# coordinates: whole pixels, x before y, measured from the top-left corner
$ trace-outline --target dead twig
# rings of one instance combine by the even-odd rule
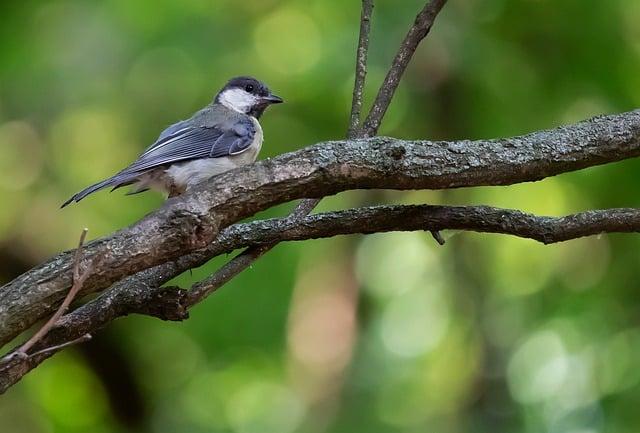
[[[32,353],[28,356],[32,357],[58,351],[70,346],[86,342],[92,339],[92,334],[85,334],[80,337],[75,339],[61,344],[48,347],[45,348]]]
[[[92,270],[92,266],[87,266],[82,273],[80,268],[82,257],[82,251],[88,230],[86,227],[81,233],[77,249],[75,253],[73,265],[73,283],[67,295],[58,309],[44,325],[26,342],[16,350],[4,358],[11,359],[14,357],[25,358],[35,355],[58,350],[73,344],[77,344],[92,337],[88,334],[72,341],[40,350],[30,355],[29,350],[45,336],[62,316],[66,313],[71,303],[81,289],[86,279]]]

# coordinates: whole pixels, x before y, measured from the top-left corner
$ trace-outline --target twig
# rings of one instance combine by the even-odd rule
[[[362,0],[362,7],[360,25],[359,39],[356,57],[355,77],[352,100],[349,129],[348,128],[347,138],[354,138],[361,135],[359,131],[361,111],[363,103],[363,94],[367,71],[367,64],[371,18],[374,5],[372,0]]]
[[[81,233],[77,249],[75,253],[73,265],[73,284],[67,295],[58,309],[44,325],[25,343],[9,356],[28,357],[28,353],[31,348],[46,335],[55,324],[66,311],[73,300],[82,287],[84,282],[89,275],[92,267],[88,266],[81,274],[80,267],[82,256],[82,250],[88,230],[86,227]],[[51,347],[35,353],[52,351],[57,347]],[[65,345],[75,344],[74,342],[70,342]]]
[[[56,352],[70,346],[83,343],[88,341],[92,339],[92,334],[85,334],[80,337],[70,341],[56,345],[50,346],[32,353],[28,357],[34,357],[39,355],[48,354],[52,352]]]
[[[417,48],[419,44],[429,32],[439,12],[445,4],[447,0],[430,0],[418,14],[415,19],[414,23],[406,35],[381,86],[371,109],[364,124],[363,129],[365,136],[370,137],[376,135],[385,114],[390,104],[404,72]]]
[[[430,233],[437,243],[442,246],[443,245],[446,243],[445,239],[444,239],[439,231],[435,231],[431,230]]]
[[[640,233],[640,208],[617,208],[587,211],[558,217],[536,215],[515,210],[485,206],[396,205],[382,205],[331,212],[314,214],[297,221],[289,221],[285,218],[273,219],[234,225],[226,229],[222,234],[226,238],[225,247],[216,251],[223,253],[235,248],[241,248],[251,245],[257,246],[287,241],[298,241],[352,234],[367,234],[393,231],[440,230],[460,230],[510,235],[533,240],[546,244],[561,242],[602,233]]]
[[[248,248],[230,261],[209,277],[194,285],[187,296],[186,306],[190,307],[200,302],[225,284],[244,270],[249,267],[259,258],[278,244],[276,243],[266,245]]]

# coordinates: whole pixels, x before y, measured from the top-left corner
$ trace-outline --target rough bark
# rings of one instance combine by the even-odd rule
[[[166,320],[185,320],[188,316],[188,309],[216,290],[240,270],[244,261],[252,261],[273,244],[284,241],[297,241],[351,234],[367,234],[393,231],[438,230],[464,230],[480,232],[507,234],[535,240],[547,244],[603,233],[627,233],[640,231],[640,209],[613,209],[589,211],[562,217],[537,216],[515,210],[494,208],[485,206],[381,206],[312,215],[302,219],[284,218],[237,224],[225,229],[217,240],[205,250],[183,257],[179,260],[149,269],[119,282],[106,292],[67,315],[36,345],[35,349],[40,350],[80,338],[87,334],[92,334],[116,318],[134,313],[154,316]],[[201,264],[210,257],[246,247],[251,247],[236,260],[232,261],[219,272],[197,284],[189,291],[172,287],[160,287],[167,281],[187,269]],[[4,392],[30,370],[50,356],[54,352],[47,352],[25,359],[13,359],[0,364],[0,393]]]
[[[159,264],[178,259],[186,253],[200,249],[213,241],[220,229],[274,205],[302,197],[320,197],[358,188],[417,189],[436,189],[491,185],[504,185],[537,180],[561,173],[638,156],[640,152],[640,110],[620,114],[599,117],[573,125],[512,138],[470,141],[412,141],[383,137],[322,143],[220,175],[203,184],[192,193],[170,200],[162,207],[135,224],[108,237],[88,243],[85,248],[83,268],[100,256],[100,264],[85,282],[83,293],[100,291],[127,276]],[[3,345],[57,307],[70,287],[71,279],[72,252],[66,252],[24,274],[0,288],[0,344]]]
[[[367,63],[370,34],[371,18],[374,6],[373,0],[362,0],[362,6],[358,46],[356,52],[355,76],[351,108],[349,127],[347,134],[347,138],[354,138],[361,135],[360,130],[360,119],[364,96],[364,92],[367,70]]]

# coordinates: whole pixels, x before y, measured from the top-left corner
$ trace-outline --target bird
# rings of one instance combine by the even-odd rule
[[[258,120],[262,115],[268,106],[284,102],[282,98],[272,93],[264,83],[250,76],[239,76],[229,80],[216,95],[212,102],[192,115],[189,119],[180,121],[164,129],[156,141],[152,144],[131,164],[113,176],[86,188],[74,195],[61,205],[62,209],[73,202],[78,202],[87,196],[105,188],[111,187],[112,191],[124,186],[134,185],[128,195],[140,193],[150,189],[162,191],[170,198],[181,194],[210,177],[255,161],[262,146],[263,132]]]

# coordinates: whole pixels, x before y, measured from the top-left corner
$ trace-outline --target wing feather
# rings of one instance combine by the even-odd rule
[[[207,127],[203,126],[183,126],[175,129],[169,133],[163,132],[160,139],[151,146],[132,164],[120,173],[142,172],[160,166],[193,159],[224,157],[237,154],[247,150],[254,141],[256,130],[251,120],[247,118],[230,128],[224,128],[220,126]]]

